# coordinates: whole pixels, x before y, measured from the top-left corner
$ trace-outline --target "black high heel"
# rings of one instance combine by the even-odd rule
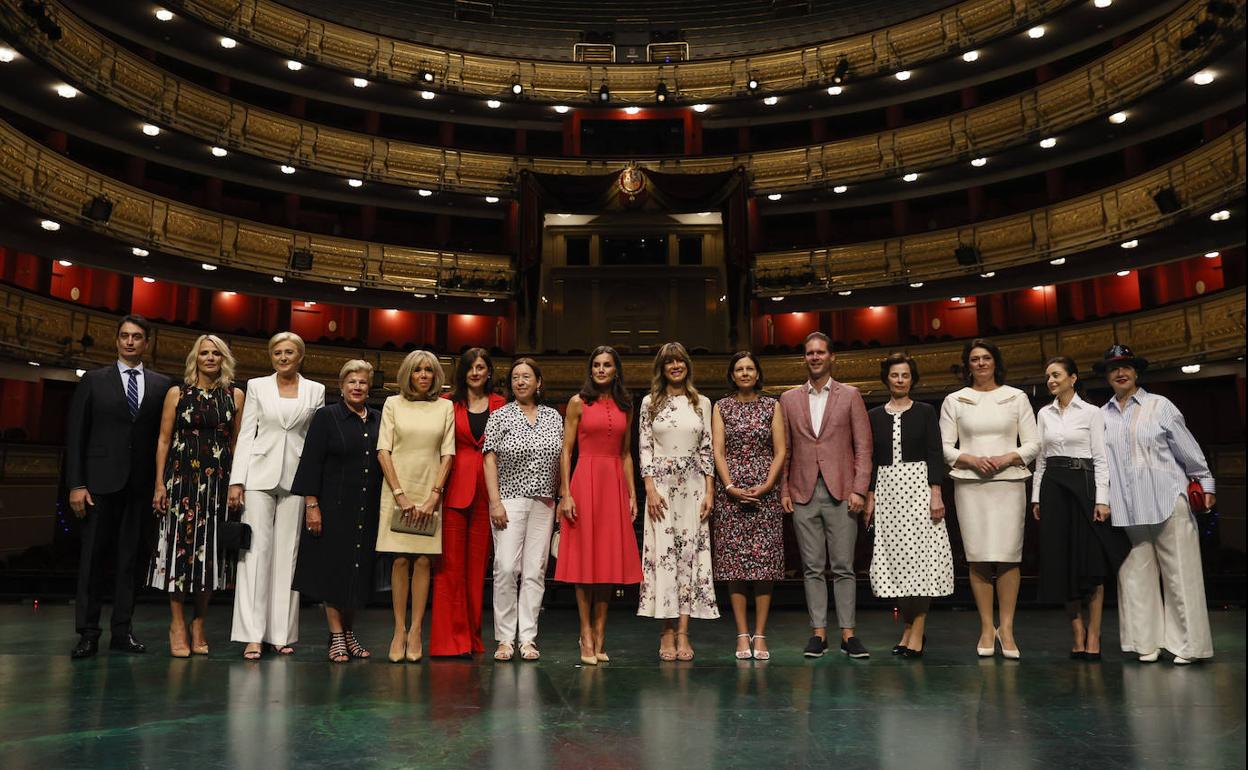
[[[345,629],[344,633],[346,648],[351,658],[367,659],[371,657],[371,652],[360,643],[351,629]]]
[[[328,650],[328,659],[334,663],[346,663],[350,658],[348,651],[344,632],[335,633],[331,632],[329,635]]]

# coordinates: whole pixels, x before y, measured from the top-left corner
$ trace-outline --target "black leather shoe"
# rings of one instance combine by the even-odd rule
[[[71,658],[76,659],[83,659],[95,656],[98,652],[99,647],[97,639],[82,636],[77,644],[71,652]]]
[[[900,656],[905,654],[908,649],[905,645],[897,645],[892,648],[892,654]]]
[[[852,658],[859,659],[870,657],[870,654],[856,636],[852,636],[841,642],[840,647],[841,652]]]
[[[917,659],[923,657],[923,650],[916,650],[908,648],[900,655],[904,658],[909,659]]]
[[[811,636],[804,650],[803,655],[811,658],[820,657],[824,655],[828,647],[827,640],[816,636]]]
[[[110,639],[109,649],[112,651],[134,654],[142,654],[146,652],[146,647],[131,634],[128,633],[120,637],[115,636]]]
[[[1070,651],[1070,660],[1086,660],[1087,653],[1083,651]]]

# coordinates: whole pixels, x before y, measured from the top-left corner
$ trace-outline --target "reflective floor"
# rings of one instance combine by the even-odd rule
[[[135,633],[153,649],[146,656],[101,655],[88,661],[72,661],[72,607],[0,606],[0,762],[4,768],[112,768],[491,767],[502,768],[771,767],[1020,768],[1245,767],[1245,659],[1243,610],[1214,612],[1215,660],[1197,665],[1141,664],[1116,652],[1116,624],[1105,628],[1106,659],[1100,664],[1070,662],[1065,620],[1058,611],[1023,611],[1017,629],[1023,660],[976,659],[977,617],[969,611],[937,610],[929,621],[929,645],[922,661],[904,661],[888,654],[901,628],[888,611],[861,611],[859,635],[873,652],[870,661],[853,661],[833,652],[814,662],[800,657],[807,631],[804,613],[777,612],[768,634],[774,657],[770,662],[735,661],[731,620],[693,623],[694,663],[657,663],[657,623],[634,618],[626,606],[614,607],[608,629],[609,664],[583,668],[577,660],[575,612],[553,609],[542,617],[543,659],[537,663],[447,660],[395,665],[383,661],[391,622],[386,610],[369,610],[357,625],[379,660],[339,665],[325,663],[323,614],[307,606],[301,619],[304,640],[293,658],[243,662],[240,645],[228,644],[229,608],[214,606],[209,622],[212,656],[185,660],[167,658],[167,619],[158,605],[141,605]]]

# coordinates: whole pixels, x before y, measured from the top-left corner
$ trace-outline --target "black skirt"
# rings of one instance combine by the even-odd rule
[[[1061,603],[1085,599],[1098,587],[1114,577],[1130,549],[1129,539],[1121,529],[1113,527],[1109,521],[1097,522],[1093,517],[1095,490],[1093,471],[1062,468],[1046,468],[1041,482],[1040,499],[1040,564],[1038,597],[1042,602]]]

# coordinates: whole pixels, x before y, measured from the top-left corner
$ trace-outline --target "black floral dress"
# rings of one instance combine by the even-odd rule
[[[718,580],[781,580],[784,576],[783,513],[776,488],[762,496],[758,505],[743,507],[717,483],[712,523],[714,577]],[[779,404],[773,397],[760,396],[756,401],[743,403],[730,396],[716,403],[725,429],[725,462],[733,484],[738,488],[748,488],[766,481],[773,458],[772,417]]]
[[[167,512],[160,517],[156,549],[148,579],[149,586],[168,592],[193,592],[225,588],[232,582],[229,560],[220,557],[217,540],[219,527],[226,517],[229,469],[232,464],[232,439],[236,408],[232,389],[217,388],[210,391],[193,386],[182,386],[163,476],[169,503]]]

